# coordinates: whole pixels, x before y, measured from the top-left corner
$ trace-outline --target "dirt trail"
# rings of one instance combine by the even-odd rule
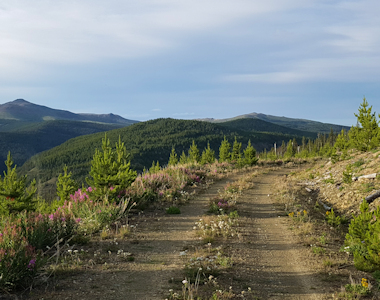
[[[277,211],[274,205],[274,198],[272,194],[275,189],[273,185],[276,178],[290,172],[289,170],[284,169],[254,178],[255,188],[244,192],[244,197],[240,198],[239,204],[240,215],[245,218],[243,231],[244,243],[236,245],[236,254],[241,260],[237,267],[241,269],[241,274],[250,285],[255,294],[263,299],[326,299],[323,286],[315,276],[315,272],[310,270],[307,261],[306,252],[304,248],[296,243],[296,239],[288,228],[289,224],[283,212]]]
[[[45,292],[38,289],[30,299],[52,299],[56,300],[71,299],[91,300],[98,299],[132,299],[147,300],[164,299],[172,285],[168,282],[172,278],[182,278],[183,262],[179,254],[183,250],[197,242],[193,228],[195,223],[207,210],[208,199],[216,195],[219,189],[223,188],[226,183],[232,180],[228,177],[212,185],[209,189],[202,191],[188,203],[180,207],[182,214],[174,215],[169,215],[162,212],[146,213],[131,219],[129,223],[137,227],[134,236],[123,241],[117,241],[117,245],[112,241],[99,241],[97,245],[92,245],[91,256],[95,249],[99,249],[101,253],[107,253],[107,249],[113,248],[105,264],[95,265],[92,269],[79,273],[70,274],[67,278],[57,280],[55,288],[47,287]],[[133,254],[135,259],[133,262],[125,261],[118,261],[115,257],[115,252],[120,249]]]
[[[96,264],[89,269],[71,274],[54,282],[56,287],[48,286],[44,292],[40,287],[27,299],[53,299],[58,300],[71,299],[132,299],[146,300],[164,299],[173,285],[169,282],[170,278],[182,278],[183,261],[178,253],[198,242],[193,229],[194,224],[207,210],[208,199],[212,197],[229,182],[238,179],[237,174],[216,183],[206,190],[201,192],[187,204],[181,207],[181,215],[169,215],[161,212],[144,214],[131,220],[129,224],[137,224],[135,236],[123,241],[101,241],[91,247],[100,249],[106,263]],[[274,178],[286,174],[290,170],[283,169],[254,178],[255,188],[243,192],[243,196],[238,199],[238,210],[242,218],[240,222],[242,237],[239,241],[226,242],[235,263],[231,274],[223,275],[231,277],[231,285],[236,281],[248,285],[260,299],[323,299],[322,288],[305,263],[299,247],[293,241],[292,233],[287,229],[288,225],[275,209],[272,196]],[[118,249],[133,253],[135,261],[120,260],[116,255]],[[94,255],[91,249],[88,256]]]

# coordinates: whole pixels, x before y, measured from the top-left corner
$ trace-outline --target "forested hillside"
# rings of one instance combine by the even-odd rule
[[[237,119],[220,123],[219,124],[226,127],[233,129],[243,130],[247,131],[266,132],[285,134],[298,136],[302,136],[312,138],[317,138],[317,133],[309,131],[305,131],[294,129],[269,122],[254,118],[240,118],[242,119]]]
[[[270,149],[274,142],[279,144],[284,140],[294,139],[294,135],[289,135],[270,133],[251,132],[228,128],[222,125],[190,120],[158,119],[150,121],[138,123],[127,127],[106,132],[113,146],[120,136],[126,147],[127,151],[131,153],[131,165],[133,169],[140,170],[151,165],[153,161],[158,161],[162,165],[168,162],[171,149],[174,147],[179,156],[183,151],[187,152],[193,140],[194,140],[200,150],[204,149],[209,141],[211,148],[217,152],[224,136],[232,143],[236,137],[245,147],[250,139],[255,148],[260,151],[266,148]],[[56,176],[62,172],[64,165],[68,166],[76,180],[83,181],[89,171],[90,163],[96,148],[100,148],[104,133],[98,133],[72,139],[59,146],[34,156],[22,166],[21,172],[44,182]],[[299,144],[303,138],[297,137]]]
[[[205,120],[215,123],[223,123],[229,121],[244,119],[257,119],[261,120],[275,124],[293,129],[298,130],[317,133],[329,133],[331,129],[335,132],[339,132],[343,129],[348,131],[351,127],[339,125],[319,122],[305,119],[300,119],[268,115],[260,113],[252,113],[239,116],[233,118],[223,119],[209,119]]]
[[[83,135],[106,131],[117,128],[124,125],[114,124],[106,124],[90,122],[68,121],[59,120],[55,121],[47,121],[25,125],[20,129],[9,132],[0,132],[0,169],[1,175],[6,166],[3,163],[6,159],[8,152],[10,151],[16,164],[20,166],[29,158],[38,153],[52,148],[61,144],[69,139]]]

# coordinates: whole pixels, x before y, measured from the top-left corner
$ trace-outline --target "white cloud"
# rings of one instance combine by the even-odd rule
[[[295,6],[303,2],[295,0],[273,0],[265,1],[231,0],[192,1],[160,0],[120,1],[122,0],[96,1],[92,0],[55,2],[37,0],[32,2],[24,0],[15,1],[4,1],[0,13],[0,29],[2,27],[0,55],[5,59],[23,59],[48,63],[52,62],[65,63],[91,61],[109,57],[137,57],[174,47],[178,42],[178,38],[183,38],[186,34],[199,31],[206,32],[242,18],[280,10]]]
[[[353,59],[349,57],[317,59],[308,59],[298,62],[293,66],[289,66],[287,71],[238,74],[230,74],[221,77],[221,81],[228,82],[236,82],[247,83],[251,82],[260,83],[290,83],[311,82],[315,81],[320,82],[328,81],[335,82],[378,82],[378,77],[373,75],[379,73],[380,63],[380,55],[369,57],[360,57]]]

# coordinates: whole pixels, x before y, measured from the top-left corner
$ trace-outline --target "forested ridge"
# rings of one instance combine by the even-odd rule
[[[108,131],[107,136],[113,145],[120,137],[125,144],[127,150],[131,155],[131,164],[132,168],[140,171],[151,165],[153,161],[158,161],[162,166],[168,162],[170,151],[173,146],[179,155],[182,151],[186,152],[194,139],[199,149],[203,150],[209,142],[211,149],[218,152],[221,140],[226,136],[232,142],[236,137],[245,147],[250,139],[253,146],[260,151],[271,147],[275,142],[279,144],[284,140],[294,139],[294,135],[289,135],[277,133],[270,133],[252,132],[234,129],[218,124],[191,120],[158,119],[150,121],[138,123],[127,127]],[[83,180],[89,170],[92,157],[96,148],[100,149],[103,133],[97,133],[72,139],[59,146],[36,155],[26,162],[19,171],[31,177],[44,182],[58,175],[66,164],[76,180]],[[300,144],[303,137],[300,136],[296,138]]]
[[[23,126],[12,131],[6,132],[0,132],[0,160],[1,162],[5,161],[8,153],[10,151],[16,164],[20,166],[28,159],[32,156],[38,153],[52,148],[59,145],[68,140],[77,136],[84,135],[111,130],[123,126],[118,124],[108,124],[89,122],[56,120],[54,121],[47,121],[36,123],[27,123],[21,122]],[[6,168],[2,162],[0,165],[0,174]]]

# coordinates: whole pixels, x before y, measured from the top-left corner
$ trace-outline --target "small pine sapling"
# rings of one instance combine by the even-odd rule
[[[210,144],[208,143],[207,149],[206,147],[202,153],[201,160],[201,164],[211,164],[215,162],[215,151],[210,148]]]
[[[63,174],[59,174],[57,184],[56,182],[57,190],[57,196],[58,196],[60,200],[60,204],[63,204],[64,201],[69,199],[70,195],[74,194],[78,189],[78,186],[75,181],[71,178],[72,174],[72,172],[68,173],[68,169],[66,165],[64,167],[64,172]]]
[[[221,145],[219,149],[219,162],[222,162],[229,161],[231,157],[230,148],[231,150],[231,145],[228,141],[224,135],[224,139],[221,143]]]
[[[178,162],[178,157],[174,147],[173,145],[169,159],[168,165],[171,166],[175,166]]]
[[[244,164],[249,166],[253,166],[254,165],[258,162],[258,158],[256,156],[256,151],[252,145],[251,146],[251,141],[249,140],[248,144],[245,150],[244,151]]]
[[[31,211],[35,210],[37,202],[35,196],[37,189],[35,180],[33,180],[29,187],[26,186],[26,182],[27,176],[18,177],[16,169],[17,166],[12,167],[13,165],[13,160],[9,151],[7,158],[5,162],[7,169],[4,173],[4,177],[2,180],[0,176],[0,214],[7,214],[15,212],[19,212],[24,210]]]
[[[188,154],[189,162],[195,163],[200,161],[200,154],[196,144],[195,143],[194,139],[192,143],[192,144],[189,149]]]
[[[96,149],[91,164],[90,178],[86,178],[87,183],[92,187],[91,195],[95,196],[98,199],[109,199],[116,200],[116,196],[118,195],[136,179],[137,175],[136,171],[131,170],[130,167],[129,154],[127,154],[124,144],[119,137],[119,141],[116,145],[115,149],[111,148],[109,140],[105,134],[105,138],[102,141],[102,151]]]

